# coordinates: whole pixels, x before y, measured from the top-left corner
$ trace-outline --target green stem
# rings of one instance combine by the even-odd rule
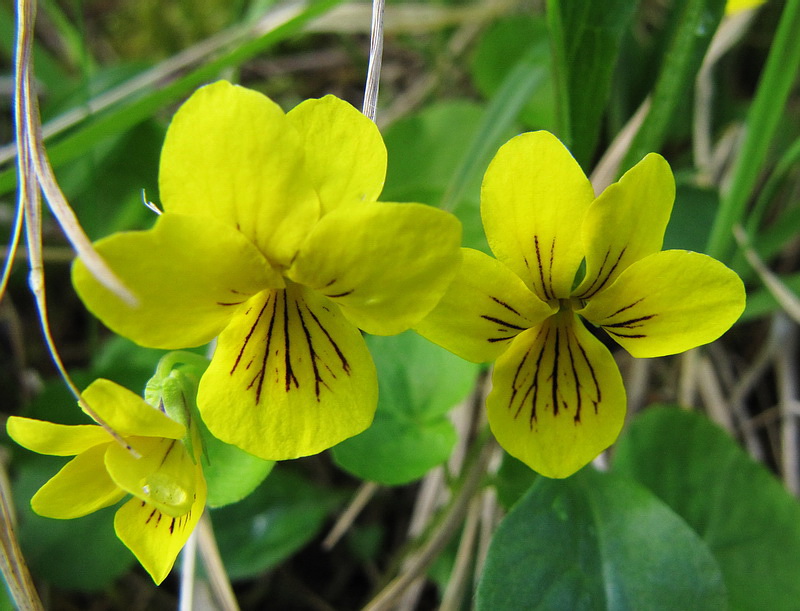
[[[752,105],[746,120],[744,140],[736,158],[729,183],[722,193],[721,205],[712,228],[706,252],[710,255],[724,261],[730,257],[733,246],[732,227],[741,221],[745,213],[745,209],[768,154],[769,147],[784,111],[785,104],[795,79],[800,62],[800,0],[789,0],[785,6],[769,56]]]

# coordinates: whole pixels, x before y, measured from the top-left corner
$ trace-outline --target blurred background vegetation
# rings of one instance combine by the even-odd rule
[[[386,8],[384,59],[377,119],[390,153],[383,201],[418,201],[451,210],[464,222],[464,245],[487,250],[478,212],[480,179],[499,145],[521,130],[548,129],[562,138],[598,186],[611,181],[651,149],[666,155],[676,175],[679,193],[664,247],[710,252],[732,266],[748,282],[749,302],[743,319],[722,341],[684,356],[638,361],[617,352],[628,390],[631,416],[653,403],[699,407],[797,494],[800,490],[797,437],[800,187],[800,109],[793,46],[778,60],[786,67],[773,92],[760,87],[781,17],[798,3],[772,0],[757,10],[723,18],[723,1],[659,0],[560,3],[531,0],[462,0],[415,2],[389,1]],[[393,338],[368,338],[381,376],[381,401],[375,427],[325,454],[278,465],[256,492],[240,503],[210,511],[220,549],[242,609],[360,609],[396,575],[415,569],[414,581],[392,608],[467,608],[497,521],[534,481],[534,475],[494,448],[485,456],[479,400],[486,372],[408,334]],[[306,5],[269,0],[40,0],[36,22],[35,69],[47,146],[60,184],[90,238],[152,225],[143,197],[158,203],[157,173],[160,147],[171,114],[196,86],[222,77],[264,92],[287,110],[306,98],[332,93],[360,107],[369,50],[370,4],[327,0]],[[112,532],[113,508],[68,523],[39,518],[29,508],[30,495],[59,468],[58,459],[33,455],[4,440],[3,454],[10,473],[22,547],[46,606],[53,609],[167,609],[176,607],[179,581],[174,576],[157,589]],[[52,331],[63,358],[80,385],[104,376],[139,392],[162,354],[112,336],[84,310],[71,288],[68,271],[73,254],[53,219],[45,217],[45,258]],[[28,289],[23,250],[0,308],[0,389],[4,412],[77,424],[83,417],[51,366]],[[12,110],[14,2],[0,0],[0,228],[9,236],[16,204]],[[740,549],[757,564],[769,555],[786,571],[800,569],[798,508],[771,488],[756,498],[779,498],[753,536],[764,550]],[[623,447],[618,469],[652,489],[703,536],[699,526],[648,482],[660,465],[636,475],[637,455],[659,458],[653,426],[679,427],[680,422],[650,423]],[[737,608],[784,608],[800,594],[797,584],[763,588],[782,591],[770,606],[757,586],[748,594],[731,587],[737,572],[724,565],[729,593],[737,591]],[[738,496],[713,500],[717,513],[753,494],[742,489]],[[698,485],[688,462],[674,471],[689,487]],[[631,134],[630,152],[611,148],[621,134]],[[744,248],[730,234],[736,223],[747,230]],[[413,564],[433,540],[438,546],[421,566]],[[695,462],[714,462],[712,441]],[[707,54],[712,38],[725,52]],[[755,119],[763,137],[752,140]]]

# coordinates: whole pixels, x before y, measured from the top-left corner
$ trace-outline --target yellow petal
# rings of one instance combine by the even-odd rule
[[[736,273],[711,257],[693,252],[671,250],[657,253],[638,261],[621,274],[615,283],[591,299],[585,308],[578,313],[597,325],[603,327],[612,337],[635,357],[654,357],[678,353],[713,341],[722,335],[740,317],[745,305],[745,292],[742,282]]]
[[[652,152],[622,176],[619,181],[609,186],[592,204],[584,217],[582,237],[586,253],[586,276],[573,294],[587,300],[614,282],[623,270],[636,261],[661,250],[665,230],[669,220],[675,196],[675,183],[670,167],[664,158]]]
[[[351,201],[375,201],[382,190],[386,172],[387,152],[381,136],[375,124],[350,104],[329,94],[323,98],[304,101],[287,114],[288,119],[304,137],[306,164],[306,171],[318,194],[323,214]]]
[[[493,375],[493,388],[487,399],[489,424],[500,445],[510,454],[546,477],[563,478],[575,472],[593,459],[615,441],[623,424],[626,407],[626,397],[620,374],[611,354],[581,323],[570,311],[563,311],[538,326],[521,333],[497,362]]]
[[[188,512],[194,502],[196,470],[195,465],[182,442],[174,439],[147,437],[133,437],[128,439],[131,446],[141,455],[137,458],[118,444],[110,444],[105,455],[105,464],[109,474],[119,487],[151,505],[167,515],[178,517]]]
[[[238,232],[212,219],[173,214],[161,215],[152,230],[118,233],[97,242],[95,247],[139,300],[137,307],[128,305],[99,283],[79,259],[73,267],[73,284],[87,308],[115,332],[148,347],[171,349],[185,348],[205,344],[217,335],[230,319],[236,308],[254,294],[269,286],[283,286],[279,274],[271,269],[259,251]]]
[[[578,239],[583,215],[594,198],[593,188],[578,164],[557,138],[547,131],[527,133],[517,136],[501,147],[486,172],[482,186],[481,213],[488,242],[495,255],[522,279],[544,301],[568,297],[575,277],[583,256],[583,249]]]
[[[8,419],[6,427],[9,436],[20,445],[28,449],[42,454],[62,456],[71,456],[76,455],[96,445],[107,443],[112,439],[105,430],[96,425],[80,425],[74,426],[57,424],[39,420],[12,416]]]
[[[70,519],[83,516],[115,503],[126,494],[111,479],[106,471],[103,460],[107,445],[100,445],[91,448],[80,454],[69,462],[32,497],[31,506],[36,513],[45,517],[61,519]]]
[[[462,264],[456,277],[432,312],[414,327],[419,334],[463,358],[475,362],[491,361],[499,356],[519,333],[537,324],[553,313],[553,309],[531,292],[519,278],[504,264],[479,251],[464,248]]]
[[[319,202],[312,183],[304,169],[304,150],[302,138],[277,105],[260,93],[221,81],[197,90],[182,106],[173,118],[167,133],[160,162],[159,187],[164,211],[213,217],[240,231],[262,251],[273,264],[287,265],[310,228],[319,217]]]
[[[116,534],[120,539],[134,554],[153,579],[156,584],[160,584],[170,572],[177,556],[183,547],[202,516],[206,499],[206,485],[199,463],[195,468],[194,501],[189,512],[179,517],[174,517],[163,513],[153,506],[137,498],[131,499],[117,511],[114,522]]]
[[[113,382],[100,378],[91,383],[81,394],[82,399],[110,426],[122,436],[145,436],[166,437],[172,439],[181,439],[187,432],[183,425],[171,419],[154,407],[146,403],[140,396]]]
[[[236,317],[220,336],[217,349],[199,387],[198,403],[204,422],[216,437],[264,459],[281,460],[318,453],[362,431],[371,423],[377,403],[377,380],[373,362],[359,331],[342,316],[335,304],[298,285],[289,284],[285,290],[266,291],[252,299],[244,312]]]
[[[460,259],[461,225],[453,215],[425,205],[367,202],[338,208],[321,219],[305,244],[287,275],[296,282],[316,290],[341,307],[342,313],[355,325],[372,334],[387,335],[400,333],[418,321],[434,307],[455,275]]]

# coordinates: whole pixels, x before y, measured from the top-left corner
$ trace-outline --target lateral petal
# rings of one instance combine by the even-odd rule
[[[287,117],[304,138],[306,171],[319,196],[323,216],[343,204],[355,201],[375,201],[381,193],[385,178],[387,162],[387,152],[380,133],[374,123],[350,104],[332,95],[328,95],[322,98],[306,100],[287,113]]]
[[[103,444],[89,449],[75,457],[38,490],[31,500],[31,506],[36,513],[45,517],[60,519],[70,519],[83,516],[115,503],[125,496],[125,492],[118,487],[107,473],[103,460],[107,446]]]
[[[661,250],[664,235],[671,213],[675,197],[675,183],[669,164],[659,154],[651,153],[624,174],[618,182],[611,185],[592,203],[584,217],[582,235],[586,256],[586,275],[573,295],[587,300],[610,285],[632,263]]]
[[[397,334],[411,327],[434,307],[455,275],[460,261],[461,225],[453,215],[426,205],[376,202],[366,202],[337,208],[321,219],[301,249],[287,276],[298,283],[314,289],[338,305],[345,316],[354,324],[369,333],[383,335]]]
[[[8,418],[6,428],[9,436],[20,445],[28,449],[41,454],[61,456],[73,456],[81,453],[97,445],[108,443],[112,439],[105,430],[96,425],[65,425],[33,419],[14,416]]]
[[[101,378],[92,382],[81,394],[82,399],[112,428],[123,436],[146,436],[165,437],[171,439],[181,439],[186,433],[185,427],[167,416],[158,409],[145,402],[140,396],[109,380]]]
[[[592,460],[615,441],[623,425],[626,408],[626,395],[619,371],[611,354],[582,324],[570,311],[564,311],[521,333],[498,359],[493,374],[493,388],[487,399],[488,420],[495,437],[505,450],[541,474],[553,478],[568,477]]]
[[[374,364],[358,329],[344,318],[335,304],[304,287],[291,283],[286,289],[265,291],[253,298],[222,333],[210,365],[201,380],[198,395],[198,405],[205,424],[216,437],[264,459],[283,460],[318,453],[362,431],[371,423],[377,403],[377,379]]]
[[[654,357],[675,354],[714,341],[730,328],[742,313],[745,305],[745,291],[742,281],[734,272],[718,261],[706,255],[689,251],[669,250],[650,255],[627,268],[612,285],[591,299],[579,313],[594,324],[603,328],[621,345],[635,357]]]
[[[523,331],[540,323],[555,310],[532,293],[519,278],[503,263],[477,250],[462,248],[463,258],[457,275],[435,308],[413,328],[419,334],[463,358],[475,362],[485,362],[493,360],[506,350],[516,336]]]
[[[194,500],[189,511],[183,515],[175,517],[163,513],[157,508],[138,498],[133,498],[121,507],[116,513],[114,523],[116,533],[119,538],[134,554],[156,584],[160,584],[170,572],[178,555],[196,526],[203,512],[206,500],[207,488],[199,463],[195,468],[196,484],[194,488]]]
[[[302,138],[277,104],[258,92],[219,81],[198,90],[181,106],[170,124],[162,151],[159,174],[159,188],[164,211],[212,217],[243,233],[275,266],[287,265],[307,233],[319,217],[319,202],[312,182],[306,173]]]
[[[482,185],[481,214],[488,242],[496,257],[514,271],[541,300],[546,301],[568,297],[584,253],[579,237],[583,215],[594,198],[592,186],[576,161],[556,137],[545,131],[523,133],[502,146],[487,169]]]
[[[168,516],[179,517],[187,513],[191,508],[194,501],[196,477],[195,465],[183,444],[179,440],[160,437],[133,437],[128,440],[132,447],[141,455],[137,458],[118,444],[109,444],[105,457],[105,464],[109,474],[119,487],[151,505]]]
[[[72,267],[72,281],[80,297],[89,310],[115,332],[148,347],[171,349],[185,348],[204,344],[216,336],[227,323],[237,307],[258,291],[270,286],[283,286],[280,275],[272,269],[257,249],[239,232],[209,218],[167,213],[160,216],[152,230],[118,233],[96,242],[95,247],[139,300],[137,306],[128,305],[97,281],[79,258]]]

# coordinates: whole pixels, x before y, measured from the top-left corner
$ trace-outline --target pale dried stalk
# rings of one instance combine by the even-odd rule
[[[791,317],[796,323],[800,324],[800,300],[764,263],[756,251],[749,245],[746,232],[741,225],[736,225],[733,230],[736,239],[742,249],[747,261],[756,272],[764,285],[770,292],[787,315]]]
[[[345,510],[340,515],[336,522],[322,543],[323,549],[330,550],[335,546],[352,525],[360,513],[380,488],[379,484],[364,481],[360,486],[353,498]]]
[[[442,597],[439,611],[457,611],[461,609],[464,595],[475,559],[475,548],[477,540],[481,514],[481,495],[476,495],[471,501],[464,523],[455,562]]]
[[[712,156],[712,120],[711,116],[713,96],[713,69],[719,61],[743,36],[756,14],[756,10],[746,10],[725,17],[713,37],[697,75],[695,82],[694,118],[693,131],[693,151],[695,164],[701,182],[714,182]]]
[[[239,607],[229,579],[221,558],[214,534],[212,524],[207,510],[201,518],[196,528],[197,542],[200,553],[212,591],[222,611],[238,611]]]
[[[383,34],[384,0],[373,0],[372,7],[372,15],[369,60],[365,88],[365,92],[362,112],[371,120],[375,121],[382,63],[383,47]]]
[[[15,532],[15,518],[11,496],[11,488],[3,462],[0,460],[0,522],[1,526],[0,531],[0,568],[16,608],[21,611],[43,611],[44,608],[34,586],[32,579],[19,547]]]
[[[782,335],[781,346],[775,357],[775,372],[777,380],[778,402],[781,415],[781,469],[785,484],[790,492],[796,496],[800,496],[800,449],[798,445],[798,417],[800,417],[800,396],[798,392],[798,363],[796,354],[798,329],[796,325],[791,323],[785,316],[779,314],[784,331]]]
[[[71,232],[78,241],[72,243],[82,257],[81,249],[86,250],[87,266],[92,269],[90,262],[99,263],[111,285],[119,283],[93,248],[55,182],[41,142],[41,127],[37,101],[32,89],[32,38],[35,10],[35,0],[17,0],[17,37],[15,55],[15,135],[21,154],[17,157],[18,179],[18,208],[23,210],[30,265],[29,284],[34,296],[46,345],[61,376],[84,410],[119,443],[137,458],[139,454],[81,398],[80,392],[69,375],[60,358],[49,327],[43,266],[40,187],[48,198],[52,210],[70,240]],[[14,253],[9,253],[9,257],[13,258]]]
[[[731,413],[718,377],[708,357],[701,356],[697,364],[697,368],[699,384],[699,390],[709,415],[712,420],[731,434],[735,436],[735,428]]]

